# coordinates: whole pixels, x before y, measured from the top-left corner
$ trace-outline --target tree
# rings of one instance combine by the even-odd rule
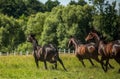
[[[71,5],[79,5],[83,6],[87,4],[88,3],[84,1],[86,0],[78,0],[78,2],[74,1],[76,0],[72,0],[68,3]]]
[[[43,30],[43,27],[45,23],[46,17],[50,14],[48,13],[40,13],[42,12],[38,13],[35,15],[31,15],[29,19],[28,18],[27,27],[25,33],[28,34],[33,33],[38,35],[42,35],[41,34]]]
[[[0,0],[0,13],[2,13],[9,16],[13,16],[14,18],[18,18],[23,15],[28,16],[32,14],[34,14],[38,12],[44,12],[45,11],[45,7],[44,4],[37,0]]]
[[[79,5],[83,6],[87,4],[88,3],[84,1],[86,0],[78,0],[78,5]]]
[[[0,13],[2,13],[6,15],[7,13],[8,16],[12,16],[16,18],[17,18],[23,14],[27,14],[25,12],[27,9],[24,2],[21,0],[0,0]]]
[[[59,22],[57,28],[57,32],[58,44],[60,48],[65,48],[67,46],[68,40],[71,35],[74,36],[82,41],[84,41],[84,37],[86,36],[88,30],[90,29],[89,22],[92,21],[92,10],[93,8],[87,5],[83,7],[79,5],[69,5],[66,7],[58,7],[53,9],[52,12],[54,12],[55,11],[58,21]]]
[[[52,43],[56,45],[57,45],[57,41],[56,30],[58,24],[58,20],[56,19],[55,15],[53,15],[52,13],[50,14],[49,15],[46,19],[45,22],[43,29],[43,31],[41,35],[41,44],[43,45],[47,44]]]
[[[7,52],[7,51],[11,52],[16,49],[18,45],[22,42],[24,41],[20,41],[24,39],[24,35],[22,30],[20,26],[19,27],[19,23],[16,21],[17,20],[11,17],[6,16],[2,14],[0,14],[0,18],[1,16],[0,21],[0,41],[1,39],[0,43],[1,51]]]
[[[52,9],[53,8],[59,5],[61,3],[57,0],[53,1],[52,0],[48,0],[45,4],[46,8],[47,11],[51,11]]]
[[[118,29],[117,31],[118,25],[117,18],[118,14],[117,16],[117,10],[115,9],[116,5],[116,1],[115,1],[111,4],[107,4],[105,8],[104,7],[104,12],[101,8],[102,12],[103,13],[99,13],[94,16],[94,21],[93,22],[94,28],[95,28],[100,32],[104,35],[102,36],[105,36],[107,41],[109,41],[113,40],[118,39],[117,35],[118,37]]]
[[[35,14],[38,12],[45,12],[45,7],[43,3],[38,0],[25,0],[24,2],[27,8],[27,13],[28,15]]]
[[[68,3],[71,5],[77,5],[77,2],[74,0],[72,0]]]

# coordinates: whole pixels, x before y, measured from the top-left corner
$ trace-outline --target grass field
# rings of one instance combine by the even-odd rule
[[[39,62],[39,64],[40,68],[38,70],[36,67],[33,56],[32,55],[28,56],[0,56],[0,79],[120,79],[120,74],[118,72],[119,67],[120,67],[114,60],[110,60],[110,63],[116,68],[114,69],[108,69],[110,70],[106,73],[104,73],[100,65],[100,64],[93,60],[93,61],[95,65],[94,67],[92,66],[88,60],[84,60],[85,64],[86,64],[86,68],[85,69],[82,65],[74,55],[68,54],[61,54],[60,56],[62,59],[64,63],[64,64],[68,71],[67,72],[63,70],[62,66],[58,63],[58,69],[53,71],[52,66],[50,63],[46,63],[48,64],[48,70],[45,70],[44,68],[44,64],[41,62]]]

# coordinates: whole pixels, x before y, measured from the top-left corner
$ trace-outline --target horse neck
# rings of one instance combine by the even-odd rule
[[[96,33],[95,36],[96,47],[98,47],[100,42],[100,38]]]
[[[104,53],[105,55],[106,50],[106,48],[105,50],[106,44],[101,40],[100,40],[98,49],[104,51],[102,52],[97,51],[100,53]]]
[[[38,41],[35,39],[32,40],[33,48],[35,50],[37,50],[38,45]]]
[[[78,46],[78,44],[77,40],[73,39],[72,42],[74,46],[75,50],[77,50]]]

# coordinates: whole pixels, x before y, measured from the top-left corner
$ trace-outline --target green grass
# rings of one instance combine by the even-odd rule
[[[60,64],[58,62],[58,68],[57,70],[53,70],[52,68],[52,64],[48,63],[47,62],[48,66],[48,70],[46,70],[45,71],[43,62],[39,62],[39,67],[40,65],[39,69],[37,69],[35,64],[33,56],[29,55],[31,56],[0,56],[0,79],[120,79],[120,74],[118,72],[119,67],[120,67],[114,60],[110,60],[110,63],[116,68],[114,69],[108,69],[110,70],[106,73],[103,71],[100,65],[100,64],[93,60],[93,61],[95,65],[94,67],[92,66],[88,60],[84,60],[85,64],[86,64],[86,68],[85,69],[82,65],[74,55],[70,54],[63,54],[61,55],[60,56],[62,60],[63,60],[64,64],[68,71],[67,72],[65,71],[64,70]]]

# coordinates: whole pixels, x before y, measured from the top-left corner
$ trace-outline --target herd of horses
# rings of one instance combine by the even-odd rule
[[[97,62],[101,64],[102,68],[106,73],[108,69],[108,66],[113,69],[114,67],[110,64],[109,59],[114,59],[119,65],[120,63],[120,40],[113,41],[106,43],[105,43],[103,39],[101,39],[99,35],[95,32],[91,31],[87,36],[85,39],[87,41],[93,40],[95,42],[90,42],[86,44],[83,44],[78,41],[78,40],[71,36],[68,42],[68,46],[69,48],[72,44],[73,45],[75,49],[75,53],[76,57],[77,57],[84,67],[86,66],[83,61],[84,59],[88,59],[90,61],[91,65],[95,66],[94,65],[94,64],[92,60],[93,59],[97,61]],[[44,62],[45,69],[47,69],[47,63],[45,62],[49,62],[54,64],[54,69],[57,69],[57,61],[59,61],[59,62],[62,66],[65,71],[67,71],[67,70],[64,65],[62,60],[60,59],[57,47],[56,46],[52,44],[48,44],[43,46],[39,46],[34,34],[30,34],[27,38],[27,41],[32,43],[33,44],[33,48],[34,52],[33,54],[37,68],[38,66],[39,68],[38,61],[40,61]],[[120,73],[120,68],[119,71]]]

